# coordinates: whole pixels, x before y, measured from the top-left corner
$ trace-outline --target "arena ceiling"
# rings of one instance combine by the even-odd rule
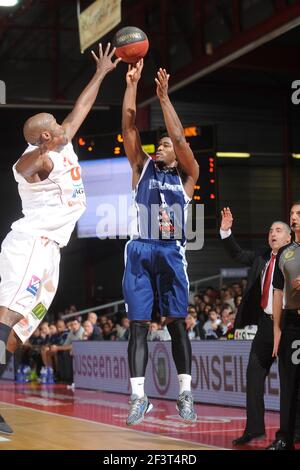
[[[135,25],[144,30],[149,37],[150,49],[145,61],[145,68],[139,96],[140,105],[151,102],[155,93],[154,76],[158,66],[165,66],[171,74],[170,91],[179,90],[180,96],[192,96],[196,99],[199,85],[242,87],[250,86],[279,88],[284,87],[292,80],[300,78],[299,62],[300,26],[300,0],[122,0],[122,23],[100,40],[105,43],[111,40],[115,31],[125,25]],[[11,8],[0,7],[0,79],[6,82],[8,104],[66,105],[71,104],[94,72],[94,62],[88,49],[83,55],[80,51],[77,21],[77,0],[20,0],[18,6]],[[103,106],[120,105],[124,89],[126,66],[122,63],[104,84],[97,102]],[[80,0],[81,11],[91,4],[91,0]]]

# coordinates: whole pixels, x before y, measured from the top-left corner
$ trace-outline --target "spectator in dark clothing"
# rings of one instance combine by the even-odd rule
[[[105,323],[102,330],[103,340],[116,340],[116,333],[112,331],[112,328],[110,324],[109,323]]]
[[[88,314],[87,321],[88,319],[91,323],[93,327],[93,335],[92,340],[97,340],[102,339],[102,335],[100,327],[97,325],[98,319],[98,317],[96,313],[94,312],[89,312]]]
[[[99,328],[95,328],[90,320],[86,320],[83,324],[84,331],[82,339],[84,340],[93,341],[98,341],[102,340],[102,335]],[[97,332],[98,330],[98,334]]]
[[[186,330],[188,334],[190,340],[201,339],[205,339],[205,334],[202,327],[195,317],[191,314],[188,314],[185,319],[186,326]]]

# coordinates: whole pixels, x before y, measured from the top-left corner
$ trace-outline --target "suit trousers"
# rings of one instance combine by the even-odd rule
[[[250,433],[264,434],[265,432],[264,414],[265,410],[264,403],[264,392],[265,380],[274,361],[272,357],[273,347],[273,324],[272,317],[264,313],[258,324],[258,329],[252,344],[247,369],[246,405],[247,411],[247,418],[246,431]]]

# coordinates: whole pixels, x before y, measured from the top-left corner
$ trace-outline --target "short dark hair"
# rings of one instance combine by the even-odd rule
[[[296,205],[300,205],[300,200],[297,200],[293,202],[291,206],[292,207]]]
[[[161,139],[166,137],[170,138],[170,136],[169,136],[167,131],[165,130],[159,133],[158,141],[162,140]]]

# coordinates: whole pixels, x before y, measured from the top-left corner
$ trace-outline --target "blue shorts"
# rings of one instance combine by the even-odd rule
[[[189,284],[187,273],[187,264],[185,256],[185,249],[175,241],[145,240],[138,239],[136,240],[131,240],[126,244],[125,251],[125,270],[123,280],[123,293],[125,301],[128,318],[132,320],[151,320],[154,301],[154,295],[157,291],[159,304],[159,312],[161,316],[180,317],[185,317],[187,313]]]

